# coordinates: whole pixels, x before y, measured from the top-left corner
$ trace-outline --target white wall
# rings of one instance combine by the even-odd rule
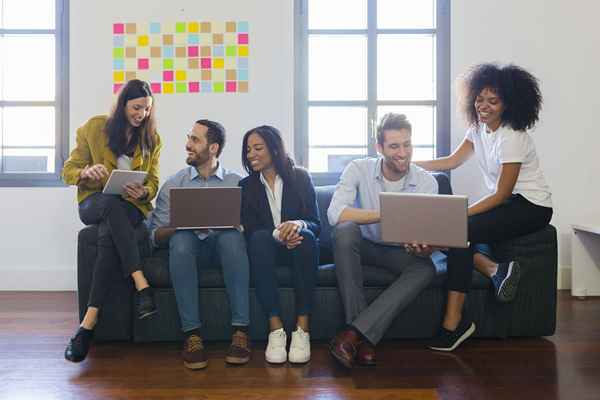
[[[597,16],[600,12],[600,3],[587,0],[532,0],[524,1],[514,0],[490,1],[452,0],[452,42],[451,75],[456,77],[472,64],[491,61],[511,62],[526,68],[540,79],[542,92],[545,100],[540,123],[533,135],[544,172],[553,192],[554,212],[552,223],[559,230],[559,286],[570,288],[571,251],[570,246],[572,234],[570,224],[580,222],[600,224],[600,187],[597,183],[597,175],[600,171],[599,155],[600,139],[594,118],[600,105],[597,92],[600,87],[600,55],[598,48],[600,33]],[[475,196],[480,190],[473,175],[478,173],[473,162],[453,173],[453,187],[458,191]],[[457,116],[452,123],[452,142],[455,149],[464,136],[464,124]],[[591,179],[595,172],[596,180]]]
[[[553,223],[559,230],[559,264],[565,277],[571,264],[569,223],[580,221],[600,223],[600,186],[592,180],[592,174],[600,172],[596,159],[600,146],[600,136],[592,129],[593,117],[600,102],[596,94],[599,87],[600,56],[596,48],[600,32],[596,18],[600,11],[600,3],[583,0],[474,1],[452,0],[452,48],[451,73],[454,78],[472,64],[487,61],[513,62],[528,69],[541,79],[545,103],[535,137],[541,162],[554,193],[555,213]],[[91,115],[106,112],[111,102],[111,24],[118,20],[140,22],[149,20],[170,21],[181,19],[248,19],[251,31],[250,93],[246,95],[158,95],[157,102],[160,130],[165,142],[162,160],[161,176],[166,177],[183,165],[183,136],[197,117],[207,117],[222,121],[229,132],[229,142],[223,157],[224,164],[239,168],[240,136],[248,128],[261,123],[270,123],[281,127],[291,148],[293,96],[293,0],[227,0],[213,1],[171,0],[166,7],[160,0],[102,1],[71,0],[71,133]],[[70,188],[0,188],[0,290],[43,289],[75,289],[76,233],[81,226],[77,218],[74,190]],[[475,183],[479,174],[475,165],[471,163],[452,174],[455,190],[475,197],[481,190]],[[452,122],[453,131],[452,142],[454,148],[464,136],[464,126],[457,116]],[[570,283],[566,278],[562,284],[567,287]]]
[[[250,23],[249,94],[197,94],[157,95],[156,103],[159,128],[164,144],[161,160],[161,176],[163,180],[185,165],[185,135],[198,118],[208,118],[222,122],[228,131],[227,143],[222,159],[225,166],[240,170],[241,138],[247,130],[260,124],[271,124],[280,128],[292,153],[293,101],[293,1],[269,0],[227,0],[211,1],[171,0],[167,3],[159,0],[102,1],[70,0],[70,121],[71,143],[74,143],[75,129],[93,115],[108,112],[112,102],[112,23],[117,22],[169,22],[199,20],[215,21],[246,20]],[[76,288],[76,233],[82,226],[78,219],[74,188],[0,188],[0,290],[71,290]]]

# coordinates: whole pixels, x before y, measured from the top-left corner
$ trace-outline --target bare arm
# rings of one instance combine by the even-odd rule
[[[376,210],[361,209],[352,207],[346,207],[340,215],[338,223],[347,221],[354,222],[358,224],[365,224],[380,223],[380,213]]]
[[[506,163],[501,165],[500,175],[498,179],[496,192],[479,200],[468,208],[468,216],[475,215],[485,212],[498,206],[501,204],[511,196],[519,174],[521,166],[521,163]]]
[[[471,157],[474,151],[473,143],[465,138],[454,152],[449,156],[427,161],[415,161],[415,164],[429,171],[443,171],[455,169],[461,165]]]

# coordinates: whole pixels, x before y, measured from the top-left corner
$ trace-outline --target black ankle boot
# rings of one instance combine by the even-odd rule
[[[136,293],[136,308],[138,316],[138,319],[143,319],[148,317],[154,314],[158,311],[154,301],[153,292],[151,287],[148,287]]]
[[[90,330],[80,327],[75,335],[71,338],[67,347],[64,354],[66,360],[73,362],[79,362],[83,361],[86,357],[88,353],[91,343],[93,336],[94,331]]]

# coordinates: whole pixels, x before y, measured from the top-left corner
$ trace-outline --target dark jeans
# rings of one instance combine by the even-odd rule
[[[103,303],[114,275],[121,275],[127,278],[134,272],[140,269],[141,259],[135,235],[135,227],[143,221],[144,217],[141,211],[131,203],[115,195],[107,195],[100,193],[94,193],[79,204],[79,215],[82,222],[87,225],[98,224],[97,257],[94,267],[88,306],[100,307]]]
[[[281,315],[280,299],[276,274],[276,265],[292,265],[292,279],[295,290],[296,315],[307,315],[311,312],[317,273],[319,254],[317,239],[312,231],[304,229],[299,233],[304,238],[300,245],[293,249],[289,250],[274,239],[270,230],[259,230],[252,233],[248,240],[248,253],[258,299],[268,318]]]
[[[458,248],[451,248],[448,253],[448,290],[466,293],[469,289],[472,277],[473,261],[473,250],[475,245],[479,243],[493,244],[535,232],[543,228],[550,222],[553,212],[552,208],[535,205],[527,200],[522,196],[517,194],[512,196],[501,205],[491,210],[468,218],[468,239],[470,243],[470,247],[464,249]]]

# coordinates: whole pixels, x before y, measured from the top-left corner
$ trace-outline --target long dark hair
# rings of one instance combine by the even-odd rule
[[[154,115],[154,98],[149,84],[136,78],[127,82],[120,92],[116,102],[106,122],[105,131],[108,137],[108,146],[112,150],[116,157],[131,153],[139,143],[144,157],[148,154],[152,152],[156,144],[156,123]],[[135,99],[141,97],[149,97],[153,99],[152,106],[148,114],[139,127],[134,127],[130,125],[126,115],[126,105],[129,100]],[[128,129],[132,130],[131,140],[127,143],[126,133]]]
[[[247,173],[252,174],[257,174],[260,172],[254,172],[252,168],[247,156],[248,139],[251,134],[255,133],[263,139],[269,151],[274,166],[277,173],[282,179],[284,183],[293,184],[293,177],[294,163],[287,153],[280,132],[277,128],[268,125],[264,125],[252,129],[246,132],[243,138],[242,149],[242,164]]]

